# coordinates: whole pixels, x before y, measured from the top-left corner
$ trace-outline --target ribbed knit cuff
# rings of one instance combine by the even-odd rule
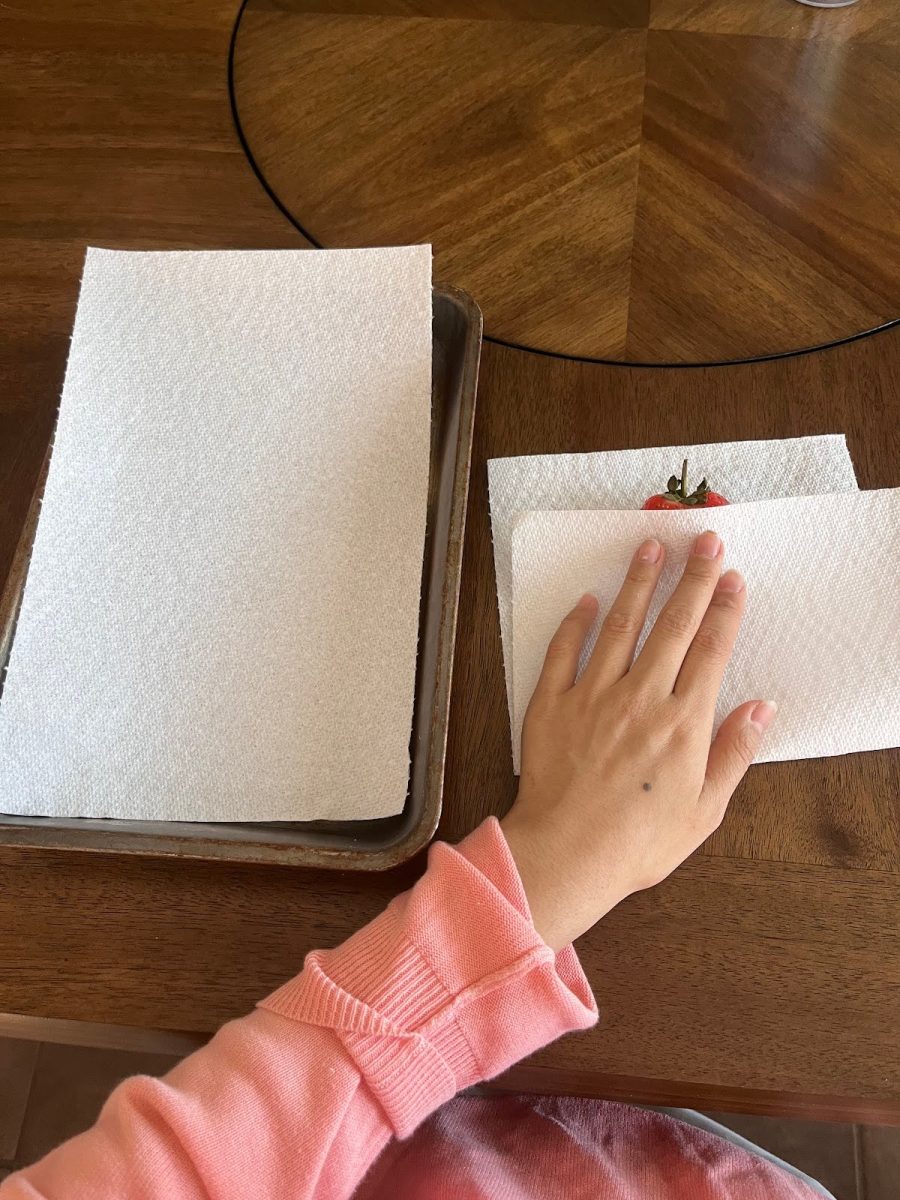
[[[405,1136],[432,1111],[462,1088],[495,1074],[562,1033],[593,1024],[597,1015],[590,989],[571,946],[556,956],[535,933],[515,866],[498,823],[492,817],[456,848],[438,842],[430,849],[428,870],[412,890],[396,898],[381,915],[336,949],[309,953],[302,973],[263,1001],[260,1006],[295,1020],[332,1029],[342,1041],[400,1137]]]

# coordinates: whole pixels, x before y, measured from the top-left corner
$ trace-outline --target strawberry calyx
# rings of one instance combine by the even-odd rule
[[[668,481],[666,493],[662,493],[664,499],[685,506],[705,506],[711,491],[706,478],[703,478],[697,488],[691,493],[687,493],[687,459],[684,459],[682,468],[681,477],[672,475]]]

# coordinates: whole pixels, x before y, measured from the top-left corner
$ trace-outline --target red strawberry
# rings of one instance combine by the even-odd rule
[[[694,492],[687,494],[687,459],[683,463],[681,477],[673,476],[669,479],[666,492],[652,496],[642,505],[645,510],[677,509],[686,507],[707,508],[729,504],[728,500],[721,494],[711,491],[705,477]]]

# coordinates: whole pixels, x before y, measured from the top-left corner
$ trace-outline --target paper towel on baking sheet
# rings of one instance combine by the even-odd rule
[[[406,795],[429,461],[431,382],[431,255],[429,246],[378,250],[151,253],[88,252],[45,497],[0,709],[0,812],[227,821],[381,817],[401,810]]]
[[[719,700],[717,721],[746,699],[761,697],[779,703],[778,717],[765,739],[760,761],[816,757],[900,745],[900,489],[840,495],[782,499],[698,511],[658,512],[540,512],[523,514],[513,533],[514,748],[517,771],[522,718],[539,674],[548,641],[564,615],[587,590],[599,597],[601,613],[607,611],[624,577],[630,557],[642,539],[654,536],[667,544],[667,563],[648,621],[648,630],[679,576],[694,538],[707,527],[718,531],[726,543],[725,567],[737,566],[748,580],[748,606]]]
[[[513,523],[519,514],[528,510],[639,509],[650,493],[662,490],[672,473],[679,473],[683,458],[688,457],[692,487],[707,475],[711,485],[735,503],[756,499],[856,490],[857,483],[844,435],[827,435],[779,440],[750,441],[572,454],[526,456],[490,460],[488,464],[491,517],[499,613],[509,708],[512,722],[512,574],[511,543]]]

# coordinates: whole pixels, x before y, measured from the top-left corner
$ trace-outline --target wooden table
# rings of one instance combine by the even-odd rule
[[[754,767],[717,835],[668,882],[621,905],[578,944],[603,1013],[597,1030],[553,1045],[510,1073],[502,1086],[581,1092],[656,1102],[900,1123],[900,754],[891,752]],[[137,247],[303,245],[302,238],[258,186],[235,137],[227,102],[224,65],[235,12],[232,4],[193,0],[174,7],[124,0],[111,9],[99,0],[47,0],[26,12],[0,9],[6,41],[0,109],[7,114],[2,156],[2,397],[0,401],[0,571],[6,569],[51,428],[61,381],[84,243]],[[487,508],[486,459],[499,455],[845,431],[863,488],[900,484],[900,328],[828,349],[770,361],[714,367],[636,368],[485,344],[475,441],[442,836],[458,839],[488,813],[503,813],[514,798]],[[24,1018],[5,1027],[40,1036],[52,1018],[205,1036],[297,969],[306,949],[340,940],[416,877],[422,861],[377,877],[0,848],[0,1010]]]
[[[782,0],[458,0],[246,0],[235,32],[232,71],[234,112],[255,166],[279,202],[311,239],[328,246],[430,241],[438,272],[479,297],[490,334],[509,343],[575,356],[654,363],[728,360],[828,343],[896,318],[900,302],[900,245],[895,216],[900,200],[896,137],[900,109],[900,18],[894,0],[877,0],[827,13]]]

